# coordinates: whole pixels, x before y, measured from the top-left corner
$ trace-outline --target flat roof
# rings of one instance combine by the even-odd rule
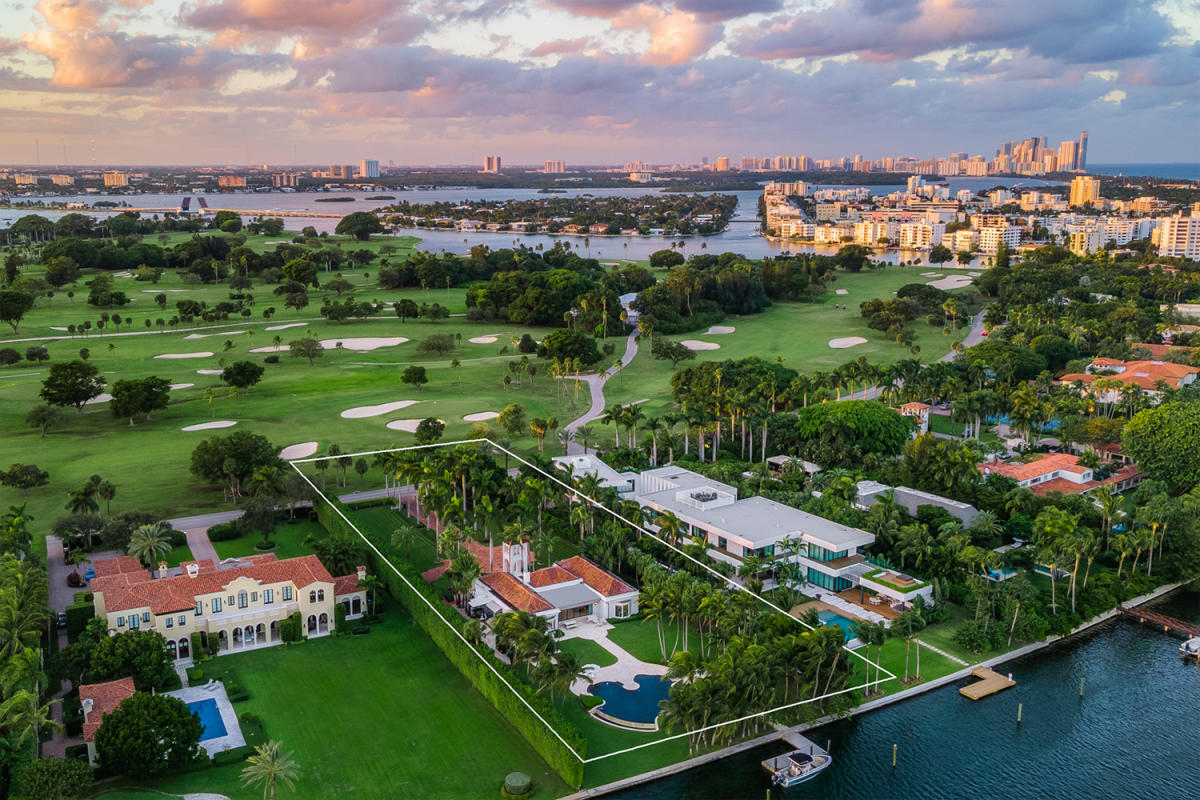
[[[537,590],[539,595],[555,607],[561,610],[575,608],[580,606],[596,604],[601,600],[601,596],[585,584],[571,584],[559,586],[546,587]]]

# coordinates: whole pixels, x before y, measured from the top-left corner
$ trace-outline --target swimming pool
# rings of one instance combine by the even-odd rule
[[[203,700],[187,703],[188,709],[195,715],[200,718],[203,730],[200,741],[221,737],[228,734],[222,719],[215,699],[209,698]]]
[[[660,710],[659,702],[668,698],[671,682],[652,675],[637,675],[634,679],[638,686],[637,690],[627,690],[621,682],[610,681],[598,683],[588,688],[589,692],[605,701],[599,708],[607,715],[619,720],[643,724],[654,724]]]
[[[848,642],[855,637],[854,628],[856,621],[830,610],[825,610],[820,612],[818,616],[823,625],[840,627],[844,632],[846,641]]]

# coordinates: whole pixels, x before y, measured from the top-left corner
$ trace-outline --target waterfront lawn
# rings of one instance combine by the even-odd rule
[[[873,663],[877,663],[897,676],[897,680],[884,680],[878,685],[884,694],[892,694],[918,684],[912,683],[906,684],[902,682],[905,672],[905,659],[906,643],[903,638],[888,638],[882,648],[882,656],[878,648],[872,648],[868,659]],[[945,676],[964,667],[926,648],[921,648],[920,661],[922,683]],[[875,680],[875,670],[873,666],[869,669],[861,659],[852,657],[855,663],[854,684],[858,685]],[[918,643],[914,640],[909,648],[908,661],[908,670],[910,677],[916,674],[917,653]],[[868,658],[865,648],[860,648],[856,652]]]
[[[576,657],[581,665],[594,664],[603,667],[615,664],[617,660],[607,649],[593,641],[582,638],[570,638],[558,641],[557,646],[560,651],[572,654]]]
[[[558,777],[453,666],[413,621],[395,604],[387,600],[381,621],[365,636],[326,637],[291,646],[279,646],[207,660],[202,666],[207,676],[237,680],[251,695],[237,710],[259,715],[270,739],[280,741],[302,770],[294,796],[307,798],[353,796],[371,797],[474,798],[495,797],[506,773],[516,770],[531,775],[541,798],[561,796],[567,788]],[[171,792],[217,792],[238,800],[261,797],[260,789],[242,789],[237,779],[240,767],[208,770],[153,782],[152,789]]]
[[[314,550],[303,542],[312,534],[322,538],[326,535],[324,529],[316,522],[305,519],[280,522],[271,535],[271,541],[277,544],[275,548],[267,551],[257,550],[255,546],[262,543],[262,537],[260,533],[244,534],[235,539],[212,543],[220,559],[249,556],[269,552],[275,553],[280,560],[311,554]]]
[[[969,652],[959,645],[954,639],[954,635],[960,624],[968,618],[968,611],[962,606],[951,603],[945,603],[949,613],[945,621],[927,627],[920,632],[921,639],[946,652],[972,664],[982,660],[983,655]]]
[[[664,660],[658,637],[658,622],[651,620],[636,619],[616,624],[607,634],[610,640],[639,660],[656,664],[665,664],[676,650],[683,650],[683,637],[680,623],[666,620],[662,621],[662,631],[666,649],[666,656]],[[689,634],[688,646],[699,646],[699,632],[693,627]]]
[[[389,542],[392,532],[399,528],[417,525],[415,520],[389,506],[374,506],[351,511],[348,515],[351,521],[365,533],[369,531],[382,532]],[[436,555],[436,546],[433,536],[433,532],[419,525],[419,534],[412,547],[411,563],[420,571],[425,571],[442,562]]]

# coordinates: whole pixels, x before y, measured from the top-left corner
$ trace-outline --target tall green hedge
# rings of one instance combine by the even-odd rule
[[[499,660],[485,646],[477,653],[453,631],[460,631],[465,621],[455,610],[444,607],[441,599],[424,581],[417,570],[405,560],[403,553],[392,546],[388,532],[364,530],[363,535],[404,575],[405,581],[373,550],[369,551],[370,568],[393,597],[405,606],[416,621],[455,666],[564,780],[570,787],[579,788],[583,778],[583,764],[580,758],[586,757],[586,740],[551,705],[546,698],[536,692],[519,673]],[[319,498],[314,504],[318,520],[330,534],[343,533],[357,537],[357,533],[334,509],[333,502],[346,514],[347,509],[340,503]],[[513,688],[538,713],[534,713],[514,695]],[[571,746],[566,745],[548,729],[546,722]],[[495,672],[505,677],[502,681]]]

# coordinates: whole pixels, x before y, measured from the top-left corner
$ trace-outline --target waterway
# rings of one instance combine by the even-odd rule
[[[584,254],[600,259],[646,259],[653,252],[682,243],[684,254],[736,252],[753,259],[788,252],[810,252],[835,253],[838,248],[769,241],[761,235],[757,221],[759,191],[735,191],[739,201],[732,222],[725,231],[710,236],[676,237],[650,236],[620,237],[589,237],[586,245],[583,237],[540,234],[515,235],[424,230],[401,230],[400,235],[419,236],[421,250],[464,254],[479,243],[495,249],[519,245],[550,248],[557,242],[568,243]],[[204,199],[214,208],[342,214],[379,208],[401,200],[416,203],[525,199],[582,195],[631,197],[657,193],[660,188],[572,188],[560,195],[545,195],[531,189],[485,189],[465,188],[372,192],[203,194]],[[136,195],[84,195],[43,198],[47,201],[95,203],[100,200],[122,201],[133,207],[156,208],[178,208],[184,194],[140,194]],[[1030,179],[972,178],[948,178],[952,193],[962,189],[976,191],[1001,186],[1047,185]],[[338,221],[334,218],[288,218],[284,221],[290,230],[310,225],[320,232],[332,232]],[[2,209],[0,213],[0,230],[26,213],[37,213],[54,220],[69,211]],[[893,250],[873,256],[878,260],[891,263],[927,258],[926,253]],[[873,195],[887,194],[905,188],[900,183],[867,187]],[[355,198],[353,202],[316,202],[336,196]],[[395,196],[396,200],[366,200],[378,194]],[[816,188],[854,188],[830,183]],[[36,200],[32,197],[15,200]]]
[[[1016,687],[975,703],[960,695],[955,684],[880,710],[810,731],[806,735],[823,746],[830,741],[835,765],[812,781],[789,790],[774,789],[769,796],[778,800],[948,798],[1003,800],[1007,798],[1138,798],[1142,800],[1193,798],[1200,794],[1200,666],[1178,655],[1179,639],[1153,629],[1118,619],[996,669],[1014,676]],[[609,796],[617,800],[756,800],[767,796],[769,784],[759,762],[789,749],[782,743],[731,757],[667,779]],[[1180,592],[1155,607],[1164,614],[1200,623],[1200,593]],[[891,768],[892,744],[899,745],[897,767]],[[1023,721],[1017,725],[1018,703],[1023,705]],[[1079,698],[1080,679],[1084,680],[1084,697]]]
[[[1180,163],[1124,163],[1090,164],[1087,171],[1102,175],[1115,175],[1200,180],[1200,163]]]

